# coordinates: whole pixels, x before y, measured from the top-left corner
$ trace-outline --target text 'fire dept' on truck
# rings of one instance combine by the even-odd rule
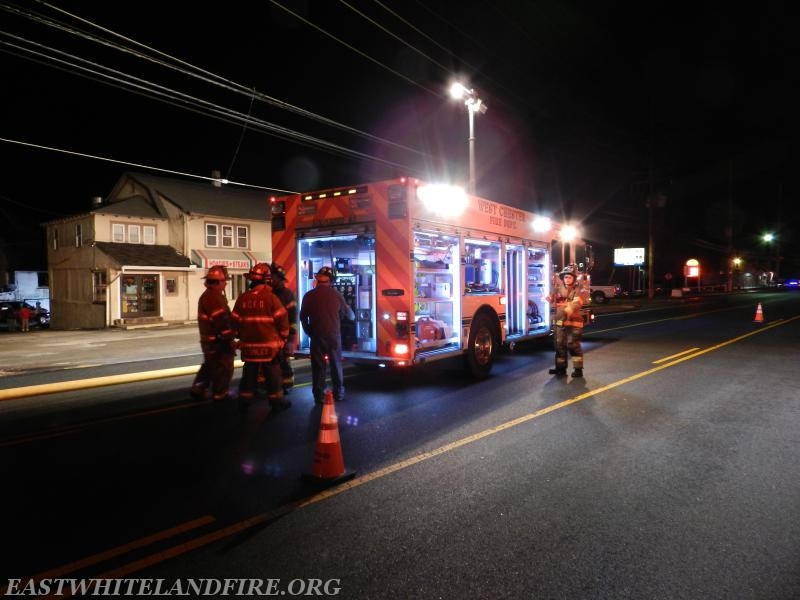
[[[500,346],[546,336],[551,334],[550,306],[545,299],[550,293],[553,267],[575,262],[575,250],[581,242],[569,244],[568,254],[553,262],[553,241],[559,237],[562,226],[527,211],[464,193],[459,187],[426,184],[414,179],[397,179],[271,199],[273,260],[287,268],[288,285],[295,287],[299,299],[313,286],[313,275],[324,265],[333,267],[335,284],[357,315],[355,322],[341,324],[344,358],[356,363],[400,367],[464,354],[470,372],[478,378],[488,376]],[[309,338],[301,333],[296,354],[308,355]]]

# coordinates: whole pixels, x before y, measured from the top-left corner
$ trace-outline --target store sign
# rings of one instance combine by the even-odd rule
[[[614,250],[614,262],[615,266],[640,266],[644,264],[645,260],[645,253],[644,248],[618,248]]]

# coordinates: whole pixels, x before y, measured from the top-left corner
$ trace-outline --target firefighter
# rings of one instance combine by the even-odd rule
[[[288,393],[294,384],[294,372],[291,362],[296,347],[298,326],[297,321],[297,303],[295,293],[286,285],[287,277],[285,269],[281,266],[273,262],[270,266],[272,277],[272,284],[273,292],[279,297],[287,311],[290,329],[288,337],[280,355],[280,362],[282,374],[282,382],[284,393]]]
[[[244,364],[239,386],[240,409],[246,410],[254,398],[257,391],[257,381],[259,372],[262,368],[266,376],[267,397],[273,412],[288,409],[291,404],[285,399],[281,383],[280,354],[285,342],[289,335],[289,323],[286,309],[278,297],[272,292],[270,266],[265,263],[258,263],[252,267],[246,277],[249,281],[249,289],[237,298],[232,313],[233,326],[236,331],[241,358]]]
[[[589,301],[588,290],[583,286],[578,285],[575,270],[571,267],[567,267],[560,272],[558,276],[561,282],[547,298],[548,302],[555,305],[555,322],[554,335],[555,357],[555,368],[550,370],[550,374],[565,377],[567,370],[568,353],[572,358],[573,371],[570,375],[574,378],[583,377],[583,353],[581,345],[582,330],[584,322],[581,307]]]
[[[333,270],[326,266],[320,269],[315,276],[315,287],[304,294],[300,310],[300,323],[304,331],[310,338],[310,356],[312,371],[312,391],[315,403],[322,404],[324,399],[326,372],[329,364],[334,401],[340,401],[344,399],[342,356],[341,319],[353,321],[356,317],[340,292],[332,286]]]
[[[204,278],[205,292],[199,297],[197,316],[201,347],[204,357],[204,361],[197,373],[190,391],[191,397],[197,400],[205,399],[206,389],[210,387],[213,401],[221,401],[229,398],[229,387],[233,375],[235,354],[234,333],[231,322],[231,313],[225,293],[226,284],[229,278],[226,266],[211,266]]]

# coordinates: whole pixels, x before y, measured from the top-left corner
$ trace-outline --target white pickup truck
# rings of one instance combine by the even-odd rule
[[[621,286],[619,284],[605,285],[597,285],[591,282],[590,287],[590,295],[591,299],[594,304],[603,304],[608,302],[613,298],[620,296],[622,292]]]

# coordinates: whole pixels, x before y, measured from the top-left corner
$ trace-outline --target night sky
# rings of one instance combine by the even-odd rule
[[[715,2],[473,1],[229,1],[199,11],[197,2],[57,3],[60,11],[45,3],[1,1],[0,6],[0,157],[0,242],[14,269],[45,269],[43,222],[88,210],[92,196],[106,196],[124,171],[207,178],[215,168],[231,181],[281,191],[304,191],[406,175],[466,184],[468,168],[468,117],[466,109],[446,96],[450,82],[457,77],[474,89],[490,109],[475,120],[477,192],[484,197],[583,224],[585,236],[596,244],[600,267],[609,267],[612,247],[648,247],[648,199],[652,202],[656,273],[676,272],[688,257],[719,266],[736,253],[765,266],[776,251],[759,240],[769,230],[780,238],[781,276],[800,275],[798,226],[796,177],[789,178],[789,135],[794,119],[788,3],[767,1],[751,5]]]

